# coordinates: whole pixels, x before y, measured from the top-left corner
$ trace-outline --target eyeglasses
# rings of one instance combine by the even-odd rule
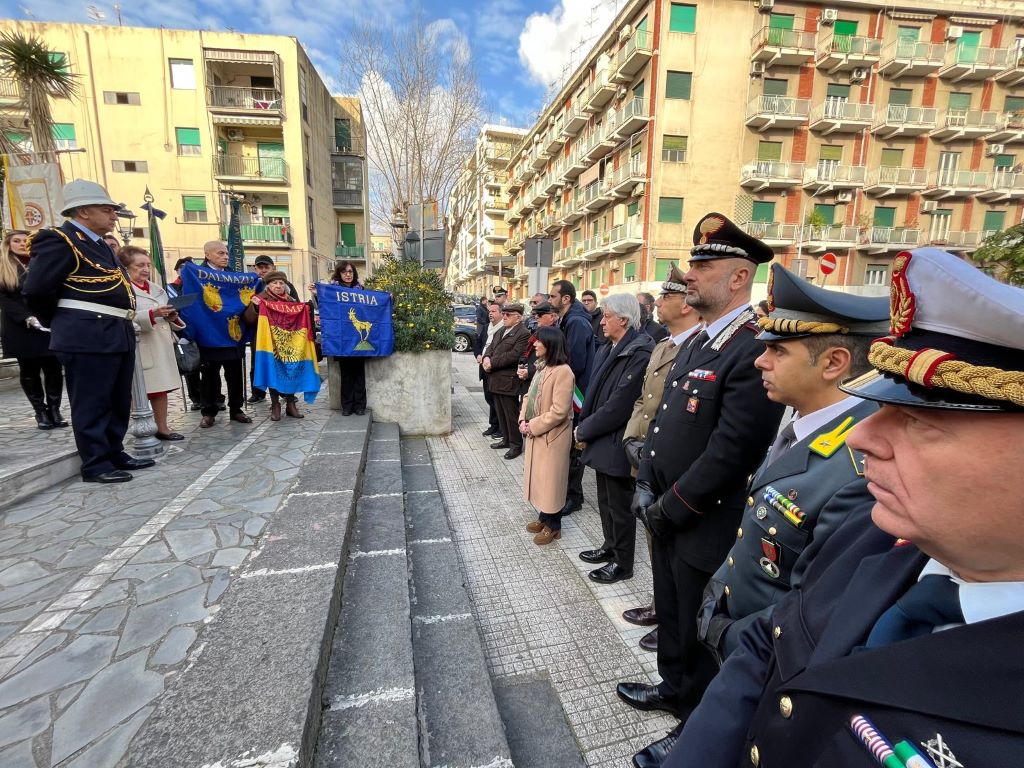
[[[342,270],[342,274],[350,273],[354,273],[354,269],[351,268],[347,268]]]

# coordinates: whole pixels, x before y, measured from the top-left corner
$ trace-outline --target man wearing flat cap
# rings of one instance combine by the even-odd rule
[[[1024,676],[1019,639],[1024,635],[1024,410],[1024,290],[999,283],[957,257],[932,247],[898,254],[892,276],[890,334],[871,344],[869,359],[875,370],[841,385],[847,393],[881,403],[880,410],[853,428],[845,443],[864,457],[863,470],[875,502],[871,514],[876,527],[847,533],[847,524],[832,536],[809,567],[802,584],[741,634],[739,643],[688,722],[666,764],[671,767],[732,768],[736,766],[964,768],[1018,766],[1024,753]]]
[[[120,207],[99,184],[85,180],[75,180],[64,185],[62,215],[68,218],[61,227],[37,231],[30,240],[31,264],[23,290],[33,314],[51,328],[50,349],[56,353],[64,368],[72,415],[72,425],[84,481],[104,483],[125,482],[133,479],[128,470],[153,466],[153,459],[135,459],[123,451],[123,439],[129,424],[136,341],[133,327],[135,300],[131,284],[109,245],[101,238],[116,228]]]
[[[773,260],[771,248],[739,229],[721,213],[706,215],[695,228],[689,270],[684,277],[687,303],[699,311],[706,326],[678,354],[666,379],[663,396],[642,452],[632,509],[653,537],[654,594],[658,612],[658,665],[662,683],[621,682],[616,691],[624,702],[640,710],[663,710],[685,720],[718,668],[709,651],[698,642],[695,621],[705,587],[731,547],[743,508],[748,478],[762,460],[777,431],[784,407],[768,399],[753,361],[764,351],[750,304],[751,287],[757,265]]]
[[[522,320],[525,308],[519,303],[505,303],[501,309],[503,325],[484,352],[481,365],[487,374],[487,385],[494,401],[502,437],[489,446],[494,449],[507,449],[504,458],[512,460],[523,453],[523,437],[518,428],[519,401],[524,385],[517,375],[517,367],[526,350],[530,334]]]

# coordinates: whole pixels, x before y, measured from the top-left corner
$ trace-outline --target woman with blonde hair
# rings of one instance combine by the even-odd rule
[[[29,310],[21,291],[30,261],[28,231],[12,230],[6,233],[0,243],[0,295],[0,336],[4,356],[16,358],[19,364],[21,385],[34,410],[38,428],[42,430],[69,426],[60,413],[63,385],[63,369],[56,356],[49,349],[50,335],[39,321]]]
[[[180,379],[174,354],[172,330],[177,331],[185,328],[185,323],[180,320],[177,310],[168,304],[168,295],[160,285],[150,282],[152,265],[149,254],[145,249],[130,245],[119,249],[118,258],[127,271],[136,297],[136,324],[139,328],[139,358],[142,364],[147,394],[152,407],[157,428],[156,438],[166,441],[181,441],[185,436],[170,430],[168,423],[168,394],[180,388]]]

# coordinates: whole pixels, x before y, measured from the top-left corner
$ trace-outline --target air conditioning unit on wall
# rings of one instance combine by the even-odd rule
[[[867,79],[869,71],[868,68],[859,67],[853,69],[851,73],[850,80],[851,83],[859,83],[863,82]]]
[[[240,129],[227,129],[226,134],[227,140],[233,142],[241,142],[245,140],[245,136],[244,132]]]
[[[1005,146],[1001,144],[991,144],[986,147],[985,153],[986,157],[992,157],[1003,154],[1005,149]]]
[[[751,63],[751,68],[750,73],[751,77],[759,78],[764,76],[766,73],[766,63],[757,61]]]
[[[954,26],[950,26],[947,32],[946,39],[949,41],[959,40],[963,36],[964,32],[963,26],[952,25]]]
[[[770,12],[774,6],[774,0],[756,0],[755,4],[759,12],[764,13]]]
[[[923,201],[919,210],[923,213],[933,213],[937,210],[938,206],[938,201]]]
[[[820,24],[824,26],[833,26],[838,19],[838,10],[833,8],[824,8],[820,18]]]
[[[837,203],[848,203],[852,201],[853,197],[853,193],[850,191],[841,191],[836,194],[836,199]]]

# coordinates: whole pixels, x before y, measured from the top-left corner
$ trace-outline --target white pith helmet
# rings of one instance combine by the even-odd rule
[[[77,179],[66,184],[62,189],[63,203],[61,214],[66,217],[77,208],[92,205],[110,205],[116,208],[120,206],[112,200],[102,186],[92,181]]]

